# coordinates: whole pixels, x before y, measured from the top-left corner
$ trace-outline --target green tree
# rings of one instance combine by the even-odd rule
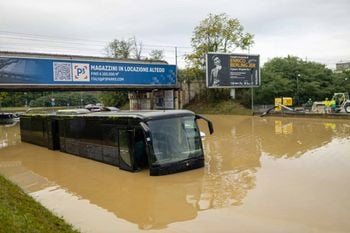
[[[194,52],[190,54],[186,57],[196,68],[201,66],[204,55],[209,52],[233,52],[237,48],[246,49],[254,44],[253,34],[248,33],[244,33],[244,28],[241,24],[239,20],[235,18],[230,18],[227,14],[224,13],[220,14],[209,14],[208,17],[201,21],[200,21],[199,25],[195,27],[191,41],[191,44],[193,48]]]
[[[290,56],[283,58],[275,58],[265,63],[261,70],[262,82],[260,87],[255,90],[255,103],[264,104],[273,104],[274,98],[284,96],[293,97],[295,104],[299,98],[299,105],[306,102],[310,97],[313,100],[322,100],[326,97],[330,98],[335,90],[334,85],[333,74],[331,70],[327,68],[322,64],[314,62],[310,62],[304,61],[297,57]]]
[[[333,78],[334,88],[334,92],[350,92],[350,71],[345,71],[338,73],[334,73]]]
[[[99,98],[105,106],[115,106],[120,107],[127,103],[128,99],[128,95],[127,91],[119,91],[115,92],[111,91],[105,91],[101,93],[100,92]]]
[[[2,103],[1,105],[4,107],[13,107],[24,106],[24,100],[23,95],[25,95],[21,92],[3,92],[0,94],[0,98]]]
[[[120,59],[126,59],[130,58],[131,54],[133,50],[134,43],[134,39],[132,38],[126,39],[128,40],[122,39],[120,40],[116,39],[109,43],[107,47],[106,46],[106,51],[108,56]]]
[[[128,39],[115,39],[107,45],[105,49],[107,54],[107,56],[119,59],[134,59],[141,60],[142,56],[143,45],[142,41],[137,41],[136,37],[135,36]]]
[[[33,107],[50,107],[52,104],[52,98],[56,99],[55,100],[55,106],[79,106],[89,104],[95,104],[99,102],[97,95],[97,94],[81,92],[49,92],[44,95],[34,100],[30,100],[30,106]]]
[[[5,101],[7,96],[8,96],[8,93],[6,92],[0,92],[0,111]]]
[[[178,81],[183,82],[189,82],[195,79],[200,79],[205,76],[205,72],[203,70],[193,67],[189,67],[184,69],[179,69],[178,72]]]
[[[142,56],[143,45],[142,41],[137,41],[136,37],[135,36],[131,39],[132,43],[132,49],[134,56],[135,59],[137,60],[141,60]]]
[[[164,58],[164,50],[155,49],[151,51],[149,55],[149,58],[147,59],[152,60],[163,60]]]
[[[224,13],[220,14],[210,14],[204,20],[200,21],[199,25],[194,28],[193,35],[191,39],[191,44],[193,49],[192,53],[186,56],[186,60],[189,62],[190,70],[185,72],[184,78],[188,81],[192,80],[189,74],[200,74],[200,76],[193,76],[193,79],[200,77],[201,79],[205,79],[205,73],[200,70],[204,70],[204,56],[209,52],[219,52],[228,53],[232,52],[237,48],[246,49],[254,44],[253,34],[247,33],[244,32],[244,28],[238,19],[234,18],[230,18],[227,14]],[[219,99],[225,99],[229,98],[229,89],[210,89],[203,92],[204,97],[209,101],[215,101]],[[197,72],[193,70],[197,68]]]

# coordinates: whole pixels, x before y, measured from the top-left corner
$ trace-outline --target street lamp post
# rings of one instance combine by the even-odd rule
[[[29,107],[28,106],[27,92],[24,92],[25,100],[25,108]]]
[[[299,79],[301,75],[298,73],[296,78],[296,82],[297,94],[297,106],[299,106]]]
[[[254,113],[254,99],[253,95],[254,93],[253,84],[254,86],[253,81],[253,73],[254,69],[252,67],[251,72],[251,78],[250,76],[251,80],[250,79],[251,83],[251,109],[253,115]]]

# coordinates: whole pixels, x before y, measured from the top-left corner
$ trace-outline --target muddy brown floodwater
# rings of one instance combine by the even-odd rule
[[[130,173],[108,165],[26,143],[20,143],[19,126],[0,126],[0,173],[16,183],[42,204],[83,232],[169,232],[173,233],[194,232],[277,232],[350,232],[350,121],[342,120],[244,117],[234,116],[208,115],[215,125],[215,134],[209,136],[204,123],[201,128],[207,135],[203,142],[206,155],[206,164],[204,168],[176,174],[158,177],[150,177],[147,170],[137,173]]]

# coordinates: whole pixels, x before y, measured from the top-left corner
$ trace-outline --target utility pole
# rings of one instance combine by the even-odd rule
[[[297,94],[297,106],[299,106],[299,79],[301,75],[299,74],[301,73],[298,73],[296,79]]]
[[[254,69],[252,67],[251,72],[251,106],[252,116],[254,113],[254,100],[253,93],[254,95],[253,84],[253,73]]]
[[[251,106],[252,116],[254,113],[254,100],[253,93],[254,95],[253,82],[253,76],[254,68],[251,68],[250,73],[251,73],[250,78],[251,78],[250,82],[251,80],[250,86],[251,84]],[[248,53],[250,56],[250,46],[248,46]]]
[[[177,46],[175,46],[175,57],[176,73],[176,78],[175,76],[176,80],[176,84],[179,84],[177,83],[178,77],[177,77],[178,75],[178,71],[177,60],[178,56],[177,55]],[[172,107],[176,106],[174,96],[175,98],[176,94],[174,89],[173,91],[173,96],[174,94],[173,98],[174,102],[174,106]],[[178,93],[178,97],[180,92],[179,91],[179,90],[177,91],[176,92]],[[179,100],[179,99],[180,98],[176,99]],[[179,106],[179,103],[178,104]]]
[[[178,59],[177,52],[177,48],[175,45],[175,60],[176,70],[177,68],[177,57]]]

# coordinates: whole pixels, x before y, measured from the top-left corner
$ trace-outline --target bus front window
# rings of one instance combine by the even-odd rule
[[[159,165],[177,162],[192,158],[199,157],[203,156],[203,153],[199,131],[195,121],[195,118],[191,116],[184,116],[186,117],[181,117],[149,121],[147,122],[149,126],[151,132],[154,155],[153,161],[150,161],[155,165]]]

